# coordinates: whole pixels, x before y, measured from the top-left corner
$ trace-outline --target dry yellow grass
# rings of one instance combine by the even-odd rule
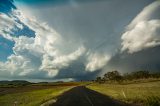
[[[124,85],[120,84],[102,84],[94,83],[88,86],[87,87],[91,89],[99,92],[106,95],[113,97],[113,98],[132,103],[139,103],[146,104],[146,105],[150,103],[148,102],[156,102],[160,101],[160,81],[157,81],[153,82],[149,82],[141,83],[125,84],[127,85],[123,84]],[[154,99],[156,101],[153,101]],[[152,98],[153,100],[151,100]]]

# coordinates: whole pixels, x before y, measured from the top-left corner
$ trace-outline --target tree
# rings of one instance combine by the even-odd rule
[[[150,77],[150,73],[147,71],[139,71],[131,73],[132,77],[135,79],[145,78],[149,78]]]
[[[158,72],[156,73],[154,73],[150,74],[150,77],[155,78],[160,78],[160,73]]]
[[[118,81],[122,80],[122,76],[120,74],[117,70],[109,72],[105,74],[104,75],[104,79],[107,80],[114,80]]]
[[[102,82],[102,78],[101,77],[97,77],[96,80],[96,82],[101,83]]]

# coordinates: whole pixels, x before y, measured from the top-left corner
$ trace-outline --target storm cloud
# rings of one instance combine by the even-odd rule
[[[5,39],[14,42],[14,46],[12,48],[13,53],[7,57],[6,61],[0,62],[0,76],[11,78],[51,79],[58,80],[85,80],[94,79],[97,75],[116,69],[120,70],[122,72],[126,72],[144,69],[145,70],[149,70],[158,71],[160,60],[158,57],[159,49],[160,19],[160,15],[158,12],[160,9],[160,1],[140,0],[129,1],[127,0],[98,0],[100,1],[93,0],[89,0],[86,2],[81,2],[77,0],[67,0],[64,2],[50,2],[46,0],[44,4],[28,1],[23,1],[15,0],[14,3],[15,7],[11,9],[11,13],[0,13],[0,35]],[[20,30],[24,30],[16,36],[12,35],[19,32]]]

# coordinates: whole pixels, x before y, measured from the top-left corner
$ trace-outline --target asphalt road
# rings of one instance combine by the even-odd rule
[[[113,99],[109,97],[92,90],[89,89],[84,86],[79,86],[74,88],[73,88],[70,90],[66,92],[62,95],[58,97],[57,101],[53,104],[50,106],[132,106],[134,105],[130,105]]]

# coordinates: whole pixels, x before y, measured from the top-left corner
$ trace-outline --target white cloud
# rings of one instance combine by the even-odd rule
[[[96,53],[90,53],[88,59],[88,63],[86,65],[86,70],[92,72],[102,68],[106,65],[110,58],[110,56],[106,55],[104,55]]]
[[[34,71],[40,71],[39,68],[40,66],[41,68],[41,63],[43,60],[43,58],[42,57],[46,55],[51,56],[55,56],[54,52],[56,52],[57,48],[55,48],[55,45],[54,45],[57,39],[58,35],[55,31],[45,24],[44,23],[40,24],[42,22],[38,22],[36,19],[32,18],[29,18],[27,17],[19,11],[14,11],[14,15],[23,23],[28,26],[28,27],[34,31],[35,31],[35,38],[31,38],[23,36],[19,36],[21,37],[15,39],[15,47],[14,45],[13,50],[15,54],[16,55],[21,56],[26,59],[21,63],[25,63],[20,67],[24,69],[24,72],[23,70],[17,75],[24,76]],[[49,76],[54,73],[53,72],[49,72],[48,70],[48,74]],[[58,73],[58,71],[56,68],[56,73]],[[37,59],[39,60],[34,60]],[[44,69],[43,71],[45,71]],[[36,64],[38,65],[35,65]]]
[[[124,34],[123,34],[121,38],[122,40],[122,51],[126,50],[130,53],[136,52],[147,48],[153,47],[159,45],[160,45],[160,19],[160,15],[157,15],[160,10],[160,2],[158,1],[155,2],[144,8],[142,12],[128,25],[127,29]]]
[[[35,19],[34,17],[30,16],[26,16],[20,11],[14,11],[14,13],[18,18],[18,19],[34,31],[35,31],[35,35],[36,35],[34,39],[34,45],[42,49],[41,51],[43,51],[47,53],[49,55],[54,56],[56,53],[57,52],[55,46],[57,43],[61,43],[60,40],[61,40],[60,36],[55,30],[50,27],[45,23],[40,22]]]
[[[8,57],[8,61],[4,62],[6,63],[1,62],[0,65],[1,63],[0,67],[1,65],[0,70],[0,71],[4,71],[7,75],[8,71],[10,75],[13,75],[20,71],[20,70],[23,65],[25,59],[21,56],[13,55],[12,55]]]
[[[160,2],[158,1],[156,1],[151,4],[145,7],[135,18],[130,24],[130,25],[127,27],[132,29],[137,23],[138,23],[142,21],[145,21],[153,19],[159,19],[160,17],[159,13],[158,15],[160,8]]]
[[[58,57],[53,57],[45,55],[43,57],[42,65],[40,69],[42,69],[47,71],[51,74],[48,75],[53,76],[55,76],[57,72],[57,70],[67,67],[74,61],[76,60],[85,53],[85,49],[84,47],[80,47],[79,49],[69,54],[65,55],[57,56]]]
[[[5,62],[0,62],[0,70],[3,74],[0,76],[14,77],[21,76],[25,76],[30,73],[36,70],[32,65],[33,63],[30,61],[31,59],[23,57],[23,55],[17,55],[11,54],[13,55],[9,56],[7,61]]]
[[[45,24],[38,24],[41,22],[37,22],[36,19],[31,19],[26,17],[20,12],[14,11],[12,17],[10,17],[4,14],[1,14],[0,17],[1,21],[0,22],[1,26],[0,27],[0,33],[7,39],[11,40],[15,42],[13,49],[14,54],[13,54],[7,58],[9,59],[5,62],[1,62],[1,64],[0,65],[4,67],[0,67],[0,71],[5,70],[5,73],[8,73],[8,71],[11,75],[16,76],[21,75],[19,76],[24,76],[34,71],[38,71],[40,66],[41,66],[41,63],[43,55],[49,55],[53,56],[54,48],[54,44],[56,37],[57,33],[50,28],[50,27]],[[15,28],[16,27],[21,26],[20,24],[15,21],[18,20],[19,20],[30,28],[35,31],[36,35],[36,37],[34,38],[30,37],[22,36],[16,38],[11,36],[13,28],[14,30]]]
[[[11,36],[9,35],[12,34],[12,30],[17,30],[15,29],[16,27],[22,29],[23,27],[21,24],[17,23],[15,18],[11,16],[5,15],[7,14],[0,13],[0,34],[5,38],[9,40],[13,40],[15,39]]]
[[[32,37],[20,36],[16,38],[15,37],[11,37],[9,33],[8,35],[12,38],[14,38],[15,46],[14,44],[13,51],[15,53],[8,57],[8,60],[5,62],[0,64],[0,65],[4,67],[1,67],[0,70],[5,70],[7,74],[8,72],[13,76],[26,76],[34,73],[43,71],[48,73],[48,77],[53,77],[57,75],[60,69],[61,69],[70,65],[73,61],[77,60],[80,56],[84,54],[85,50],[85,48],[83,47],[79,47],[79,49],[73,51],[68,53],[69,54],[64,54],[58,47],[58,45],[64,45],[63,41],[58,33],[46,24],[40,22],[33,18],[32,19],[27,17],[19,11],[14,11],[13,14],[15,18],[15,19],[19,20],[26,25],[35,32],[35,38]],[[10,29],[14,28],[14,24],[11,28]]]
[[[122,37],[123,43],[122,42],[123,47],[122,50],[124,50],[128,49],[130,53],[136,52],[147,48],[152,47],[159,45],[160,45],[160,20],[151,20],[149,21],[142,21],[137,24],[134,28],[134,29],[131,30],[124,33]]]

